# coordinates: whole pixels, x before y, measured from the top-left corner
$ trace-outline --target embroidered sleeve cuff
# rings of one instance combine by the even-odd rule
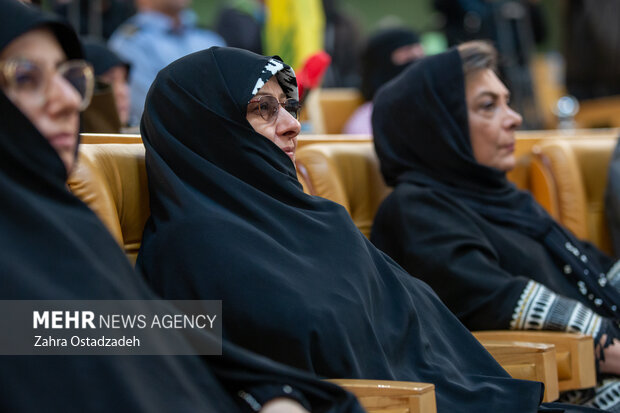
[[[539,283],[530,280],[523,291],[513,313],[511,324],[511,329],[520,330],[551,330],[581,333],[593,336],[597,336],[603,318],[577,301],[560,296]]]

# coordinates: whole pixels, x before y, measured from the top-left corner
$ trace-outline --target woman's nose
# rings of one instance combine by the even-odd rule
[[[513,129],[515,129],[521,126],[522,122],[523,119],[521,115],[510,107],[507,107],[507,114],[505,122],[506,127]]]
[[[299,122],[287,111],[280,106],[277,120],[276,131],[277,135],[285,137],[289,139],[295,138],[300,132],[301,126]]]
[[[79,110],[81,99],[78,91],[63,77],[59,74],[55,74],[52,78],[47,93],[47,104],[52,112],[61,112],[65,110]]]

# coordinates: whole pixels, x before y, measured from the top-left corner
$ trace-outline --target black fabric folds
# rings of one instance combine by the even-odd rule
[[[427,285],[413,278],[377,249],[359,232],[342,206],[302,192],[291,160],[274,143],[255,132],[245,118],[247,103],[255,91],[256,80],[272,59],[232,48],[213,48],[182,58],[160,72],[147,97],[141,130],[147,150],[147,167],[152,215],[146,225],[138,265],[157,292],[170,299],[223,299],[224,338],[273,359],[327,377],[410,380],[435,383],[438,412],[471,411],[536,412],[542,393],[541,384],[511,379],[445,307]]]
[[[528,192],[518,190],[501,171],[476,163],[470,143],[462,64],[457,49],[444,53],[426,58],[411,67],[379,91],[376,97],[373,124],[375,147],[381,162],[381,171],[387,183],[396,188],[383,204],[376,217],[372,237],[374,243],[404,266],[409,272],[428,282],[466,325],[474,329],[508,328],[512,313],[529,278],[560,294],[579,301],[601,315],[613,320],[618,318],[619,293],[604,278],[613,261],[590,245],[580,241],[554,221]]]
[[[54,149],[23,114],[0,91],[0,110],[3,120],[0,124],[0,254],[1,300],[152,300],[157,298],[133,269],[115,241],[92,211],[69,192],[65,185],[66,169]],[[0,356],[0,411],[7,412],[238,412],[252,410],[236,394],[241,391],[264,393],[264,386],[275,388],[290,385],[310,403],[313,411],[362,412],[355,400],[337,387],[311,379],[300,373],[225,343],[222,357],[160,356]],[[67,51],[80,44],[70,28],[15,0],[0,0],[0,44],[4,46],[30,28],[52,25],[60,43]],[[216,340],[205,334],[201,340]]]

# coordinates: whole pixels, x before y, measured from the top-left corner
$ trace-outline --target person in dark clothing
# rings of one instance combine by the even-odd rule
[[[408,69],[377,93],[373,118],[374,141],[384,179],[394,190],[384,201],[377,212],[371,234],[372,242],[398,262],[411,274],[427,282],[470,330],[507,329],[538,329],[577,332],[592,335],[597,345],[600,372],[615,375],[620,373],[618,314],[620,302],[620,266],[589,243],[580,241],[553,220],[528,192],[518,190],[505,176],[515,165],[514,149],[515,141],[514,132],[521,122],[521,116],[509,107],[509,92],[494,72],[496,57],[495,49],[486,42],[470,42],[442,54],[423,59]],[[606,407],[617,405],[620,400],[615,394],[618,384],[617,379],[610,390],[611,404],[603,392],[589,403]]]
[[[266,14],[264,0],[237,0],[232,4],[223,6],[218,15],[216,21],[215,30],[224,40],[227,46],[245,49],[261,55],[263,47],[262,42],[263,37],[262,34]]]
[[[95,91],[90,105],[82,114],[82,132],[93,133],[117,133],[121,132],[122,127],[126,126],[129,119],[130,101],[128,80],[130,65],[109,49],[105,44],[92,39],[81,39],[85,54],[85,58],[93,67],[96,78]]]
[[[372,113],[372,101],[377,90],[384,84],[396,76],[410,64],[425,55],[417,33],[405,27],[393,27],[380,30],[370,37],[361,55],[361,85],[360,89],[365,103],[360,106],[351,116],[344,127],[343,132],[349,134],[363,134],[372,135],[371,117]]]
[[[322,0],[325,17],[324,44],[324,49],[332,58],[331,64],[327,70],[322,82],[322,87],[327,88],[333,87],[335,88],[358,87],[360,82],[360,69],[358,57],[364,42],[363,36],[358,21],[351,15],[342,10],[341,0]]]
[[[224,337],[255,352],[324,377],[371,378],[429,382],[435,384],[438,412],[471,411],[535,412],[548,406],[539,406],[542,389],[539,383],[511,379],[439,300],[426,284],[412,277],[378,250],[359,232],[343,206],[304,193],[296,177],[294,161],[299,122],[295,119],[299,108],[296,80],[292,69],[277,57],[263,57],[241,49],[215,47],[179,59],[160,72],[149,92],[140,128],[145,143],[151,214],[146,226],[137,264],[156,292],[170,299],[219,297],[223,301]]]
[[[564,54],[566,62],[566,85],[568,92],[580,100],[620,94],[620,31],[616,23],[620,17],[620,2],[613,0],[571,0],[565,4],[565,31]]]
[[[136,12],[133,0],[101,0],[97,1],[81,0],[74,1],[66,0],[50,0],[50,6],[54,12],[68,19],[73,23],[80,35],[88,35],[107,40],[115,30],[119,26]]]
[[[135,271],[102,223],[88,207],[69,192],[65,182],[76,161],[80,110],[87,106],[93,81],[92,71],[84,60],[79,40],[71,28],[57,18],[14,0],[0,0],[0,105],[4,118],[0,126],[0,190],[4,197],[0,205],[0,277],[2,284],[0,295],[3,304],[39,300],[89,300],[151,303],[165,309],[170,306],[157,298]],[[294,412],[323,411],[359,413],[363,411],[352,396],[335,386],[325,383],[224,342],[221,356],[85,355],[1,355],[0,410],[6,412],[227,412],[276,412],[284,410]],[[197,330],[192,343],[218,341],[211,335]],[[4,313],[3,322],[16,314]]]

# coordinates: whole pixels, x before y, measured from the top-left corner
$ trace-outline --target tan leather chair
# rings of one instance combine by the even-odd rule
[[[125,144],[86,144],[80,145],[78,163],[68,180],[68,184],[73,193],[94,210],[124,250],[131,262],[135,263],[141,240],[144,225],[150,213],[149,206],[147,179],[144,161],[145,151],[143,144],[139,143],[129,143]]]
[[[348,119],[363,102],[361,94],[357,89],[351,88],[331,88],[329,89],[316,89],[310,92],[304,104],[305,111],[311,124],[313,133],[318,134],[341,134]]]
[[[599,98],[579,101],[580,107],[579,111],[575,116],[575,121],[579,127],[586,128],[595,128],[608,127],[615,128],[620,127],[620,95],[616,95]]]
[[[533,159],[533,148],[544,143],[553,141],[559,139],[587,139],[615,137],[620,133],[620,129],[587,129],[561,130],[516,131],[515,155],[517,162],[516,167],[511,171],[507,173],[508,179],[514,183],[519,189],[526,190],[531,190],[532,182],[532,178],[531,163]]]
[[[604,210],[604,196],[607,180],[608,166],[617,141],[615,136],[581,139],[558,139],[541,144],[535,148],[535,157],[531,165],[531,188],[533,196],[547,209],[550,214],[578,237],[592,242],[602,250],[608,253],[612,252],[610,237]]]
[[[306,145],[297,152],[296,161],[299,175],[305,180],[308,193],[329,199],[344,206],[362,233],[369,236],[374,216],[380,204],[390,191],[382,179],[379,168],[379,163],[372,142],[333,142]],[[576,334],[569,334],[546,332],[506,332],[506,337],[478,337],[484,345],[491,344],[484,341],[522,341],[556,345],[554,341],[549,341],[549,334],[561,337],[562,352],[557,355],[555,385],[560,390],[592,387],[596,384],[594,357],[592,338]],[[508,350],[495,350],[499,360],[515,378],[528,378],[532,380],[540,380],[540,375],[547,371],[544,367],[526,367],[510,365],[510,360],[517,360],[515,353],[507,359],[503,358]],[[549,377],[547,385],[550,390],[547,394],[545,400],[553,400],[553,377]],[[518,357],[522,357],[529,351],[529,356],[536,360],[536,349],[521,350]],[[566,351],[570,360],[583,360],[578,368],[566,362]],[[578,342],[585,341],[590,345],[580,346],[565,344],[571,340]],[[527,340],[515,338],[514,333],[527,333]]]
[[[313,195],[318,195],[343,205],[348,211],[356,225],[365,236],[369,237],[374,217],[379,206],[390,190],[384,182],[379,170],[379,164],[371,141],[364,142],[339,142],[309,145],[304,147],[297,152],[297,161],[298,173],[305,182],[309,193]]]
[[[384,182],[380,173],[379,162],[375,153],[371,136],[358,136],[346,139],[346,135],[312,135],[299,137],[296,165],[299,179],[307,193],[318,195],[341,204],[345,207],[360,230],[368,237],[378,207],[391,190]],[[516,156],[520,159],[521,166],[515,169],[509,177],[521,189],[530,189],[530,152],[532,147],[543,138],[539,136],[526,136],[517,142]]]

